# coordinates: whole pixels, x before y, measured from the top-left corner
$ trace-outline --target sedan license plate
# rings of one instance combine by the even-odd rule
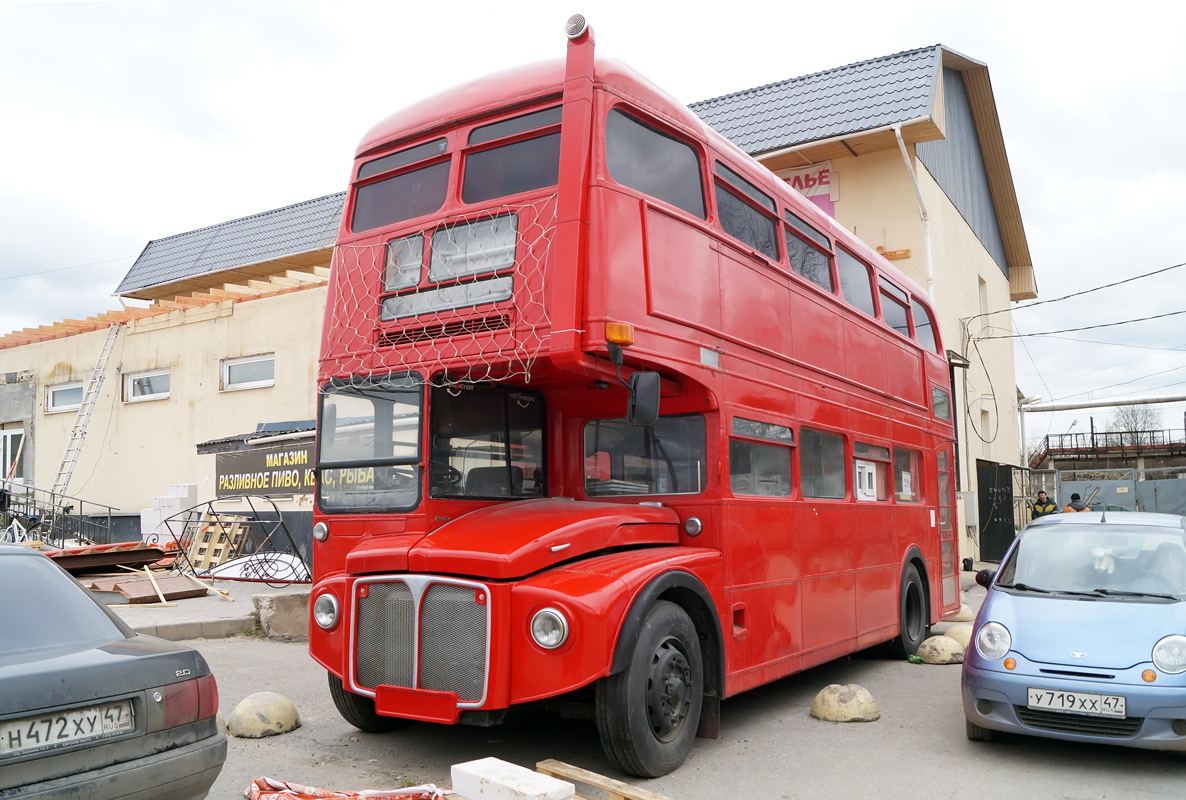
[[[1050,690],[1030,687],[1027,692],[1029,708],[1077,714],[1118,718],[1126,718],[1126,700],[1125,696]]]
[[[0,722],[0,756],[7,756],[55,747],[71,743],[106,737],[134,728],[131,701],[126,699],[120,701]]]

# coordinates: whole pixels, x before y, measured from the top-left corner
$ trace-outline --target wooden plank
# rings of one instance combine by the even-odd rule
[[[134,605],[151,604],[155,605],[175,600],[205,596],[208,592],[204,586],[195,586],[193,582],[183,576],[168,576],[158,580],[153,577],[118,581],[114,588],[127,598],[127,602]]]
[[[552,759],[536,763],[536,771],[555,778],[589,786],[606,792],[608,800],[670,800],[667,797],[645,789],[639,788],[585,769]],[[578,793],[577,797],[587,797]]]

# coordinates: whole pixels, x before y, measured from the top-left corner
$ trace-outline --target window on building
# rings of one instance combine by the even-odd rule
[[[230,391],[274,386],[274,353],[255,356],[223,360],[221,380],[223,391]]]
[[[883,501],[888,499],[888,477],[890,461],[890,452],[888,448],[856,441],[854,445],[854,476],[855,498],[859,501]]]
[[[765,212],[775,212],[775,204],[772,198],[724,164],[716,162],[716,172],[719,178],[715,192],[721,225],[725,232],[738,239],[774,261],[779,257],[776,236],[777,221]]]
[[[23,425],[18,424],[11,429],[0,430],[0,480],[10,479],[15,482],[22,482],[25,476],[23,466],[25,459],[23,444],[25,435]]]
[[[168,399],[170,391],[170,370],[167,369],[124,375],[124,402],[135,402]]]
[[[76,411],[82,404],[84,387],[82,382],[72,382],[74,383],[63,384],[47,387],[46,413],[51,413],[71,411]]]
[[[609,112],[606,123],[606,159],[609,172],[614,181],[670,204],[702,219],[706,216],[701,162],[696,150],[691,146],[615,108]]]
[[[920,471],[921,455],[917,451],[895,448],[893,456],[894,496],[897,501],[915,503],[921,501],[921,491],[922,487]]]
[[[871,285],[870,270],[868,266],[844,250],[837,248],[837,263],[841,288],[841,293],[845,300],[872,318],[876,316]]]
[[[805,428],[800,431],[800,478],[803,497],[815,498],[843,498],[846,494],[844,447],[843,436]]]
[[[791,496],[791,449],[794,445],[794,433],[789,427],[736,417],[732,421],[732,431],[733,435],[761,439],[769,443],[762,443],[736,438],[730,440],[730,485],[734,495],[753,496]]]

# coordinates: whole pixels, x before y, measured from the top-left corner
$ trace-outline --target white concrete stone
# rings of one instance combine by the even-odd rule
[[[575,786],[571,783],[538,773],[518,765],[509,763],[492,757],[451,766],[451,778],[453,791],[469,800],[569,800],[575,796]]]
[[[969,622],[962,622],[951,626],[943,635],[956,640],[963,648],[966,651],[970,645],[970,641],[972,632],[972,624]]]
[[[975,619],[975,615],[967,604],[962,604],[959,610],[955,615],[945,618],[945,621],[954,622],[970,622]]]
[[[861,722],[876,721],[881,717],[876,701],[864,687],[854,684],[831,684],[820,691],[813,700],[810,715],[818,719],[835,722]]]
[[[243,699],[234,709],[227,720],[227,734],[240,738],[260,738],[288,733],[302,725],[295,706],[285,697],[274,692],[258,692]]]
[[[924,663],[937,665],[950,664],[959,664],[963,662],[964,648],[956,639],[944,635],[930,637],[920,644],[916,654]]]

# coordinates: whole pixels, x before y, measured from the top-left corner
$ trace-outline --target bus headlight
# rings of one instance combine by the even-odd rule
[[[339,619],[339,604],[337,598],[331,593],[324,593],[317,598],[313,607],[313,614],[314,620],[318,626],[325,630],[330,630],[337,626]]]
[[[536,613],[533,617],[531,623],[531,634],[534,641],[544,649],[554,649],[560,647],[568,639],[569,627],[566,617],[559,610],[552,608],[545,608]]]
[[[986,659],[993,660],[1003,658],[1009,651],[1011,647],[1011,635],[1005,626],[996,622],[987,622],[977,633],[975,642],[977,651]]]
[[[1178,674],[1186,671],[1186,636],[1180,635],[1171,635],[1163,638],[1154,646],[1152,653],[1152,659],[1155,666],[1163,672],[1171,674]]]

